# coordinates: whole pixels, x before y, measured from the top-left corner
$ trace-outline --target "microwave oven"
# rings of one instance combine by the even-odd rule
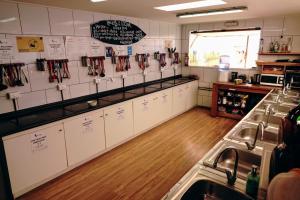
[[[261,85],[278,86],[283,86],[284,82],[284,75],[268,74],[261,74],[260,83]]]

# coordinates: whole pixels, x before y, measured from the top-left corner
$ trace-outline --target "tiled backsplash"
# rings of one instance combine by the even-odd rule
[[[262,27],[262,37],[264,40],[264,51],[268,51],[270,42],[275,39],[279,39],[282,34],[284,39],[288,37],[292,37],[292,52],[300,52],[300,28],[299,23],[300,19],[300,15],[289,15],[287,16],[278,16],[259,19],[240,20],[237,28]],[[182,67],[182,75],[191,74],[195,74],[199,76],[199,87],[206,88],[212,88],[213,82],[217,81],[218,77],[218,68],[202,67]],[[213,22],[215,23],[210,23],[190,24],[182,26],[182,53],[188,52],[189,44],[188,40],[190,31],[201,30],[226,29],[223,22]],[[198,104],[206,107],[210,107],[211,101],[211,92],[206,89],[200,89],[198,99]],[[230,71],[236,71],[240,74],[246,74],[248,78],[259,72],[258,69],[233,69]],[[271,61],[275,61],[277,59],[283,59],[287,58],[294,59],[300,57],[278,56],[259,56],[259,60]]]
[[[18,91],[22,93],[21,97],[18,101],[18,108],[21,109],[59,101],[61,100],[60,92],[56,88],[57,83],[49,83],[48,79],[49,75],[47,70],[43,72],[37,71],[35,63],[37,58],[57,59],[69,58],[69,68],[71,75],[71,79],[65,79],[64,84],[67,84],[67,89],[63,91],[65,99],[73,98],[85,95],[96,93],[96,86],[93,81],[93,77],[87,75],[89,69],[81,66],[80,56],[103,56],[107,45],[118,51],[127,51],[127,47],[106,44],[90,38],[90,24],[102,20],[111,19],[128,21],[138,26],[147,34],[145,38],[135,44],[131,45],[133,49],[133,54],[130,58],[131,68],[127,73],[127,77],[125,80],[125,86],[136,84],[143,82],[143,75],[134,58],[135,53],[151,53],[150,66],[147,70],[146,82],[160,78],[160,73],[157,61],[152,58],[155,51],[165,52],[164,43],[165,39],[172,40],[179,52],[181,52],[181,27],[180,25],[163,22],[127,17],[60,8],[43,6],[41,5],[0,1],[0,19],[10,19],[14,17],[16,19],[5,23],[0,23],[0,38],[11,38],[14,43],[16,42],[16,36],[42,36],[44,41],[45,51],[41,53],[19,53],[15,47],[14,52],[14,56],[9,60],[0,60],[0,63],[17,62],[22,62],[26,63],[24,70],[29,79],[29,83],[22,87],[14,87],[0,92],[0,113],[13,111],[13,103],[5,97],[8,92]],[[115,66],[111,64],[110,58],[106,58],[105,63],[106,79],[102,80],[99,86],[99,91],[104,91],[117,88],[122,86],[121,73],[115,71]],[[94,43],[99,44],[98,55],[94,55],[89,45],[81,46],[77,43],[77,49],[68,49],[65,43],[66,37],[74,37],[75,43],[84,42],[90,44]],[[60,58],[54,56],[47,47],[47,43],[53,40],[63,46]],[[173,71],[170,65],[170,60],[167,60],[168,66],[163,73],[163,77],[168,77],[173,75]],[[178,66],[177,74],[181,74],[181,67]]]

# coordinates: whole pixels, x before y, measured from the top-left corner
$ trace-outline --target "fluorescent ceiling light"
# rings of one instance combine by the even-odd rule
[[[204,7],[219,5],[222,5],[227,3],[222,0],[204,0],[200,1],[190,2],[189,3],[175,4],[166,6],[156,7],[153,8],[166,11],[172,11],[188,9]]]
[[[215,10],[210,10],[199,12],[193,12],[189,13],[177,14],[177,17],[182,18],[199,17],[203,16],[218,15],[223,14],[238,13],[242,12],[248,8],[244,6],[239,6],[241,7],[235,7],[223,9]]]
[[[16,19],[15,17],[11,17],[9,18],[2,19],[1,18],[0,23],[5,23],[13,21],[17,20]]]
[[[91,0],[91,2],[95,2],[93,3],[98,2],[102,2],[107,0]]]

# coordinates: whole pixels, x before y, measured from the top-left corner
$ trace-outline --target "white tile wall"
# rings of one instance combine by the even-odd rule
[[[52,8],[48,8],[49,12],[50,21],[51,31],[52,35],[74,35],[74,24],[72,10],[70,9],[59,8],[55,8],[51,7]]]
[[[283,34],[284,33],[286,35],[296,35],[300,36],[300,28],[299,23],[300,19],[300,15],[299,14],[297,15],[289,15],[285,17],[284,26]]]
[[[93,15],[94,23],[99,21],[106,20],[107,20],[111,19],[111,16],[107,14],[101,13],[93,13]]]
[[[89,87],[89,83],[83,83],[81,84],[71,85],[70,88],[70,97],[73,98],[79,97],[82,96],[88,95],[90,94]]]
[[[49,24],[48,11],[46,7],[39,6],[30,4],[19,4],[20,19],[21,19],[22,30],[23,34],[35,34],[50,35],[50,28]]]
[[[89,36],[91,35],[90,30],[90,24],[92,24],[94,19],[93,18],[93,14],[90,12],[82,11],[78,10],[74,10],[73,13],[74,23],[75,35],[80,36]]]
[[[36,91],[28,93],[23,93],[21,97],[18,100],[18,105],[19,109],[21,109],[30,108],[30,107],[42,105],[47,103],[46,98],[45,90],[40,90],[42,91]]]
[[[122,87],[122,79],[120,78],[112,78],[112,80],[107,80],[107,90],[111,90]]]
[[[164,38],[168,38],[169,34],[169,27],[168,23],[164,22],[159,22],[159,37]]]
[[[18,8],[16,3],[0,2],[0,8],[1,10],[0,15],[0,19],[4,20],[7,22],[0,23],[0,33],[20,34],[21,34],[21,28],[19,18]]]
[[[0,114],[14,111],[13,104],[11,100],[8,100],[6,96],[2,96],[4,97],[0,97]]]
[[[61,94],[60,91],[57,90],[57,88],[51,88],[46,90],[46,97],[47,103],[52,103],[57,102],[62,100]],[[70,98],[70,91],[68,86],[67,89],[63,90],[63,96],[64,100],[66,100]]]
[[[278,17],[265,18],[264,20],[263,31],[263,36],[280,36],[282,33],[283,32],[284,16],[280,16]]]

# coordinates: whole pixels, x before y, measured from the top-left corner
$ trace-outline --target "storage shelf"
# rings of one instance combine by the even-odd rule
[[[228,118],[235,119],[239,120],[243,118],[243,116],[238,114],[232,114],[220,111],[219,110],[217,115],[221,117],[225,117]]]
[[[290,66],[300,66],[300,63],[283,62],[274,62],[262,61],[258,61],[255,63],[259,66],[283,66],[281,67]]]
[[[276,55],[274,56],[279,55],[294,56],[300,56],[300,52],[280,52],[276,53],[270,52],[262,52],[258,54],[261,55],[271,55],[269,56]]]

